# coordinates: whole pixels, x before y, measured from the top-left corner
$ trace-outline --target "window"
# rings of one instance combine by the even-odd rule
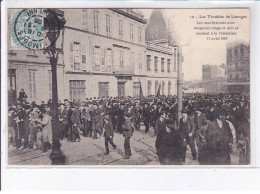
[[[81,24],[83,29],[86,30],[87,30],[87,26],[88,22],[87,23],[88,19],[87,14],[87,9],[82,9],[81,12]]]
[[[142,56],[143,58],[142,54],[139,54],[139,70],[142,70]]]
[[[109,82],[100,82],[98,83],[99,93],[99,98],[108,98],[109,96]]]
[[[157,94],[159,85],[158,81],[155,81],[155,96]]]
[[[122,39],[123,37],[123,21],[121,20],[119,20],[119,38]]]
[[[82,51],[81,53],[81,57],[82,61],[81,59],[82,64],[86,64],[86,45],[84,44],[82,44],[81,51]]]
[[[135,55],[132,51],[130,54],[130,67],[133,68],[134,68],[134,63]]]
[[[133,26],[134,25],[130,24],[130,41],[134,42],[133,41],[133,36],[134,38],[133,31]]]
[[[238,63],[235,64],[236,70],[238,66]]]
[[[124,53],[121,49],[119,52],[120,56],[120,68],[123,68],[124,66]]]
[[[154,57],[154,71],[157,72],[158,70],[158,57]]]
[[[173,71],[176,72],[177,68],[176,70],[177,64],[177,48],[174,48],[174,67]]]
[[[101,62],[101,58],[100,47],[96,46],[94,47],[93,48],[93,71],[100,71]]]
[[[147,55],[147,71],[151,71],[151,56],[149,55]]]
[[[150,81],[148,81],[147,86],[147,92],[148,96],[151,95],[152,82]]]
[[[52,71],[48,71],[48,75],[49,87],[49,99],[52,99]]]
[[[134,82],[133,85],[133,96],[135,97],[139,97],[140,95],[140,83],[138,82]]]
[[[235,49],[235,54],[236,58],[238,54],[238,50],[236,49]]]
[[[112,59],[113,55],[112,54],[112,50],[108,48],[109,49],[106,49],[105,64],[105,71],[112,71]]]
[[[167,71],[170,73],[171,62],[170,59],[167,59]]]
[[[85,81],[79,80],[71,80],[70,79],[69,84],[70,100],[74,100],[78,102],[81,101],[85,100]]]
[[[161,58],[161,72],[164,72],[164,58]]]
[[[94,11],[94,33],[99,33],[99,13],[96,11]]]
[[[244,54],[244,50],[243,45],[240,50],[242,57]]]
[[[108,37],[111,37],[111,16],[107,15],[106,18],[106,33]]]
[[[232,49],[229,49],[229,55],[231,59],[232,57]]]
[[[70,60],[71,69],[78,70],[82,69],[81,68],[81,47],[80,43],[74,42],[70,44],[70,56],[69,54],[70,59],[69,62]],[[86,58],[86,54],[85,56],[82,56]]]
[[[29,72],[29,96],[31,99],[35,99],[36,97],[36,70],[28,70]]]
[[[169,80],[168,85],[168,95],[171,95],[171,82]]]
[[[163,80],[162,85],[162,95],[165,95],[165,82]]]
[[[141,42],[142,40],[142,30],[139,26],[138,28],[138,41]]]

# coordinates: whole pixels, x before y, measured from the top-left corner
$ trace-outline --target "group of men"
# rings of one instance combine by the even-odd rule
[[[182,164],[185,162],[187,146],[189,146],[194,160],[198,159],[200,164],[231,164],[230,154],[233,148],[232,145],[236,143],[240,152],[240,164],[249,164],[250,160],[250,151],[249,147],[250,135],[249,97],[245,95],[231,94],[189,94],[184,96],[182,114],[182,118],[178,122],[177,115],[177,103],[176,96],[150,96],[143,100],[133,97],[119,98],[115,97],[86,99],[85,101],[80,103],[67,100],[59,104],[59,123],[60,139],[72,142],[80,141],[82,137],[97,139],[104,136],[105,141],[106,155],[109,154],[109,142],[115,150],[116,146],[112,140],[115,132],[123,135],[125,139],[124,147],[125,151],[125,159],[129,159],[132,156],[130,144],[130,139],[134,131],[139,131],[142,123],[145,127],[145,133],[147,133],[153,128],[153,132],[156,137],[155,145],[160,163],[163,164]],[[39,106],[35,102],[29,103],[22,97],[18,104],[9,107],[9,122],[10,142],[18,148],[31,149],[37,148],[41,149],[45,152],[51,148],[52,136],[51,121],[52,123],[51,99],[46,105],[43,101]]]

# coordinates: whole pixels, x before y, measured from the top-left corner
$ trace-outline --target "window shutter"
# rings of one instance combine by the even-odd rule
[[[74,69],[74,65],[73,52],[73,43],[70,43],[70,47],[69,58],[69,62],[71,69]]]
[[[86,44],[82,44],[81,48],[81,52],[82,56],[81,55],[82,62],[81,60],[82,64],[82,70],[86,70]]]

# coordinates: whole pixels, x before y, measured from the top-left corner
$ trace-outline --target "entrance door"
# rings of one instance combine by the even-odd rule
[[[118,82],[118,97],[121,98],[125,97],[125,83],[123,82]]]
[[[13,105],[16,104],[16,70],[14,69],[8,69],[8,103],[9,105]]]

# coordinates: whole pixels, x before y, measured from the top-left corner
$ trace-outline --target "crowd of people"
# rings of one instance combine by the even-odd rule
[[[104,137],[105,143],[105,155],[109,154],[109,143],[115,150],[117,147],[113,141],[114,133],[122,134],[125,140],[124,145],[125,155],[124,159],[129,159],[132,155],[131,151],[130,140],[134,132],[141,130],[141,124],[145,127],[144,133],[148,133],[151,129],[156,137],[155,146],[158,156],[160,164],[164,165],[181,164],[185,164],[187,147],[189,146],[192,154],[193,160],[198,160],[200,164],[226,165],[231,164],[231,160],[230,156],[236,144],[239,151],[239,164],[250,164],[250,103],[249,96],[241,94],[185,94],[183,101],[182,117],[178,123],[177,114],[177,101],[176,96],[150,96],[143,99],[136,97],[130,97],[120,98],[116,97],[87,99],[83,102],[70,101],[66,99],[59,103],[59,129],[60,139],[64,141],[75,142],[81,141],[81,138],[91,138],[96,139]],[[8,113],[9,142],[18,149],[38,149],[46,152],[51,149],[52,139],[52,100],[38,104],[34,102],[27,102],[27,97],[23,90],[21,91],[16,105],[9,106]]]

